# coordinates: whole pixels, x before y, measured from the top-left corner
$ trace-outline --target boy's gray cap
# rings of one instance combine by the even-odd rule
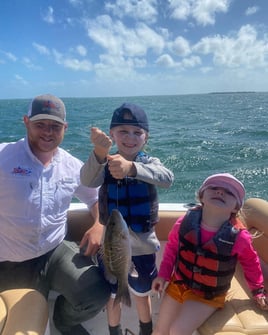
[[[29,108],[28,115],[31,121],[34,121],[46,119],[53,120],[63,124],[66,122],[66,111],[65,106],[62,100],[57,97],[50,94],[46,94],[35,97],[32,101]]]
[[[131,125],[139,127],[147,131],[149,131],[149,126],[147,116],[143,109],[137,105],[130,103],[125,103],[122,105],[114,111],[111,122],[110,127],[110,129],[117,126],[122,125]]]

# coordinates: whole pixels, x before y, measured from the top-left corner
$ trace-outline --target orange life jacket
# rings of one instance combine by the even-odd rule
[[[202,208],[200,206],[189,210],[186,215],[181,224],[179,232],[179,246],[176,270],[182,278],[182,282],[191,288],[204,295],[205,298],[210,299],[220,294],[224,293],[229,289],[232,278],[234,274],[237,261],[237,256],[232,254],[233,246],[241,229],[246,229],[238,219],[234,219],[225,222],[217,232],[212,239],[203,244],[201,242],[201,231],[200,226],[202,214]]]

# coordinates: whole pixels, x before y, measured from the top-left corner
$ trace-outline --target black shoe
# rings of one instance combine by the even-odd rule
[[[113,327],[111,326],[109,326],[109,334],[112,335],[123,335],[123,330],[122,332],[121,324],[118,325]]]
[[[60,331],[62,335],[90,335],[90,333],[86,331],[86,330],[80,323],[79,325],[73,326],[69,329],[65,331]]]

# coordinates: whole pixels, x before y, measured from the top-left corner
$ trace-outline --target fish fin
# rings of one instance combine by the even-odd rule
[[[97,253],[99,257],[103,260],[104,256],[104,248],[102,244],[99,248]]]
[[[118,290],[115,297],[114,302],[113,304],[115,305],[121,302],[123,304],[129,307],[131,307],[131,298],[128,286],[124,286],[126,287],[118,287]]]

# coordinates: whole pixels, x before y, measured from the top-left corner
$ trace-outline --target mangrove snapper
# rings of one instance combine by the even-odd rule
[[[128,306],[131,306],[131,300],[128,285],[128,275],[132,263],[131,258],[131,249],[129,232],[128,227],[120,212],[116,209],[113,209],[107,223],[104,237],[103,248],[103,261],[105,268],[105,275],[108,280],[113,283],[116,278],[118,286],[117,291],[115,298],[114,305],[121,302]]]

